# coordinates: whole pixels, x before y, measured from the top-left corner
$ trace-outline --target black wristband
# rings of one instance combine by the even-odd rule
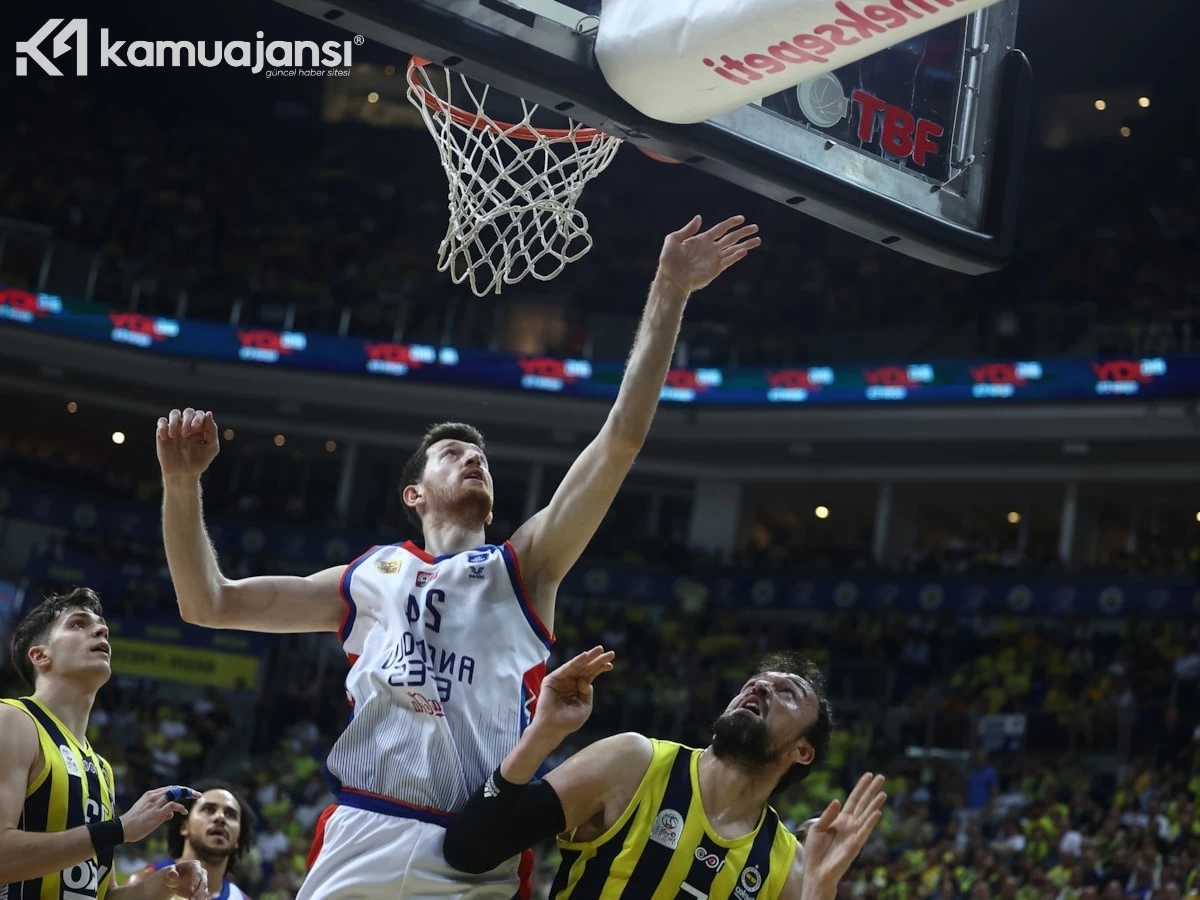
[[[125,838],[123,826],[119,818],[116,818],[95,823],[89,824],[88,828],[93,846],[98,856],[109,853],[125,842]]]
[[[518,786],[504,779],[501,773],[501,767],[497,767],[489,778],[489,782],[484,787],[485,797],[491,796],[498,797],[503,794],[508,790],[506,797],[511,796],[511,789]]]

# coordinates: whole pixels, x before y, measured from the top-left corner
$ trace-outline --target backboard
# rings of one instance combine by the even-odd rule
[[[1027,60],[1014,46],[1018,0],[1005,0],[791,88],[695,124],[673,124],[641,114],[612,89],[596,61],[595,42],[601,11],[595,0],[277,0],[288,6],[374,41],[422,57],[650,150],[673,158],[889,248],[945,268],[975,274],[1000,268],[1008,259],[1015,222],[1016,189],[1026,137],[1031,77]]]

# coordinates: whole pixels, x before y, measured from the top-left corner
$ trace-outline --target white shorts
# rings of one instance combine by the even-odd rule
[[[518,859],[514,859],[483,875],[467,875],[449,867],[441,854],[445,830],[440,825],[339,805],[319,822],[310,870],[295,900],[396,900],[400,898],[463,898],[467,900],[513,900],[519,891]]]

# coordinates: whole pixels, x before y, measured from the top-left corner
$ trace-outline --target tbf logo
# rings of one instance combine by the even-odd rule
[[[55,18],[48,20],[29,40],[16,42],[16,76],[26,76],[28,72],[28,63],[31,58],[46,74],[53,76],[62,76],[62,72],[39,49],[41,43],[63,23],[64,19]],[[87,73],[87,19],[71,19],[65,28],[55,36],[52,45],[52,55],[55,60],[70,49],[69,39],[74,37],[76,56],[76,74],[84,77]]]

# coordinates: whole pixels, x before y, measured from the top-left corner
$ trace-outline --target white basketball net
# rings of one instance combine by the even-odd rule
[[[436,144],[449,182],[449,225],[439,248],[438,271],[449,271],[456,285],[468,280],[475,295],[486,296],[530,276],[546,282],[560,274],[566,265],[584,256],[592,246],[587,217],[575,207],[587,183],[610,164],[622,141],[571,121],[568,129],[552,130],[534,128],[530,121],[539,106],[521,99],[522,120],[514,123],[496,122],[483,111],[490,87],[477,91],[465,78],[449,70],[416,60],[410,63],[408,98],[419,109]],[[444,88],[436,91],[431,80],[433,69],[444,73]],[[456,106],[452,86],[459,95]]]

